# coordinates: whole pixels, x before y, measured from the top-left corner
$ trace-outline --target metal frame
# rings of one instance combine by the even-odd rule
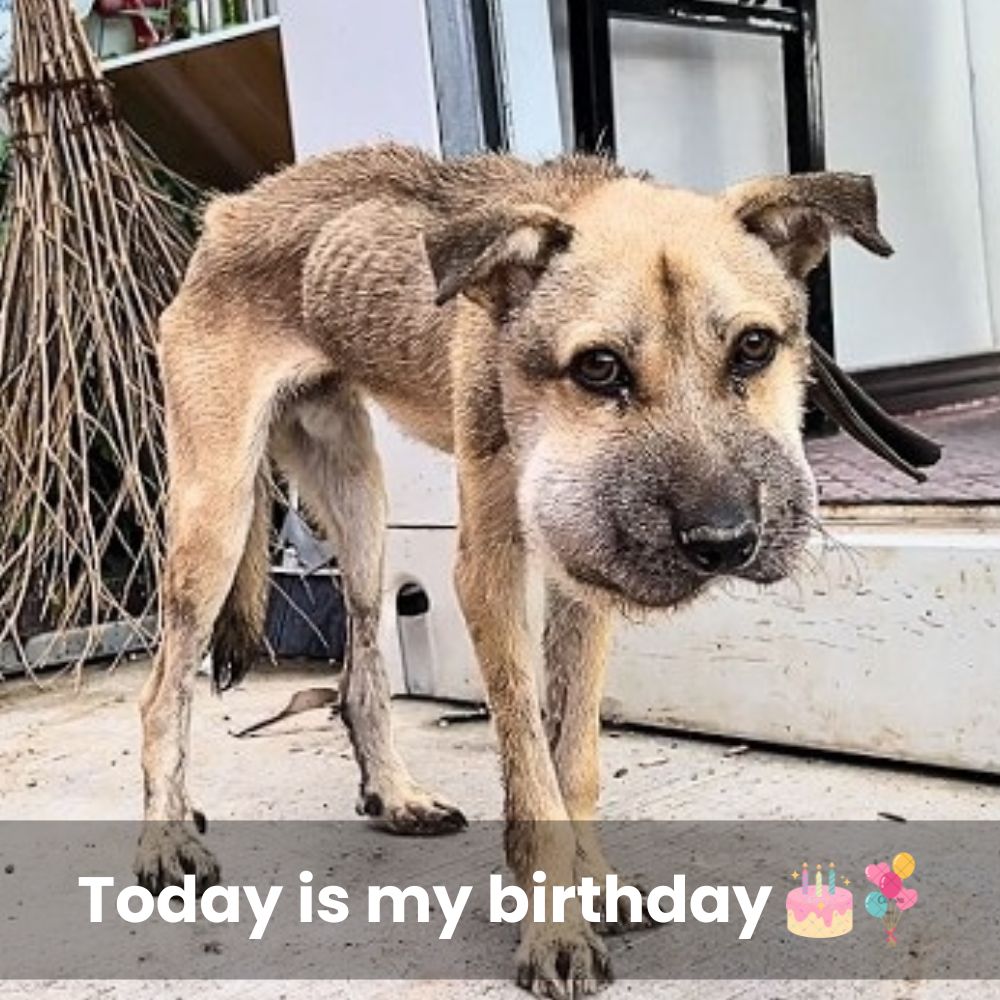
[[[469,0],[473,35],[475,43],[482,111],[482,127],[485,147],[493,152],[503,150],[508,144],[507,124],[503,108],[502,84],[497,56],[496,17],[492,0]]]
[[[499,68],[496,61],[495,20],[491,0],[425,0],[436,93],[441,151],[446,156],[457,156],[503,148],[506,143],[505,126],[500,97]]]
[[[816,0],[781,0],[781,6],[753,6],[709,0],[568,0],[575,146],[578,150],[615,156],[616,146],[609,24],[613,18],[776,37],[782,44],[788,165],[791,172],[821,171],[826,166]],[[829,264],[825,262],[810,275],[810,333],[833,356],[834,335]]]

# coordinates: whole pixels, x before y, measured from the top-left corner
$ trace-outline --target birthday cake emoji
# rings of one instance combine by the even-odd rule
[[[810,882],[807,864],[802,863],[801,884],[789,892],[786,897],[787,923],[788,930],[795,935],[806,938],[833,938],[849,934],[853,927],[853,895],[845,886],[837,886],[835,866],[831,863],[825,878],[821,865],[816,865],[814,882]],[[793,876],[799,878],[797,871]]]

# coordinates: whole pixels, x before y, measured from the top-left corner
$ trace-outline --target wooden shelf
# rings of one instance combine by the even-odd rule
[[[277,28],[279,24],[279,15],[274,15],[245,24],[234,25],[179,41],[172,42],[102,60],[102,66],[105,72],[110,75],[120,68],[167,58],[212,46],[222,44],[260,32],[264,32]]]
[[[104,61],[104,68],[124,117],[174,171],[204,187],[224,191],[240,190],[261,175],[294,160],[278,16]]]

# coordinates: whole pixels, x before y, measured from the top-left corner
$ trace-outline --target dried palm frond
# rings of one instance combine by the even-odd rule
[[[160,506],[164,490],[161,399],[155,353],[156,318],[176,291],[193,245],[193,190],[163,168],[116,115],[108,86],[68,0],[19,0],[15,6],[13,59],[5,97],[11,128],[11,173],[3,212],[0,257],[0,645],[12,642],[23,658],[27,636],[83,627],[87,637],[77,651],[78,663],[90,653],[96,625],[117,619],[139,627],[155,610],[163,530]]]

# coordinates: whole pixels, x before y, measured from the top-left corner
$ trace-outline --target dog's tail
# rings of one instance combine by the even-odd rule
[[[270,517],[271,503],[270,481],[265,467],[258,471],[254,488],[254,506],[246,543],[233,583],[214,626],[211,646],[213,687],[218,692],[225,691],[243,679],[260,653],[264,630],[268,591]]]

